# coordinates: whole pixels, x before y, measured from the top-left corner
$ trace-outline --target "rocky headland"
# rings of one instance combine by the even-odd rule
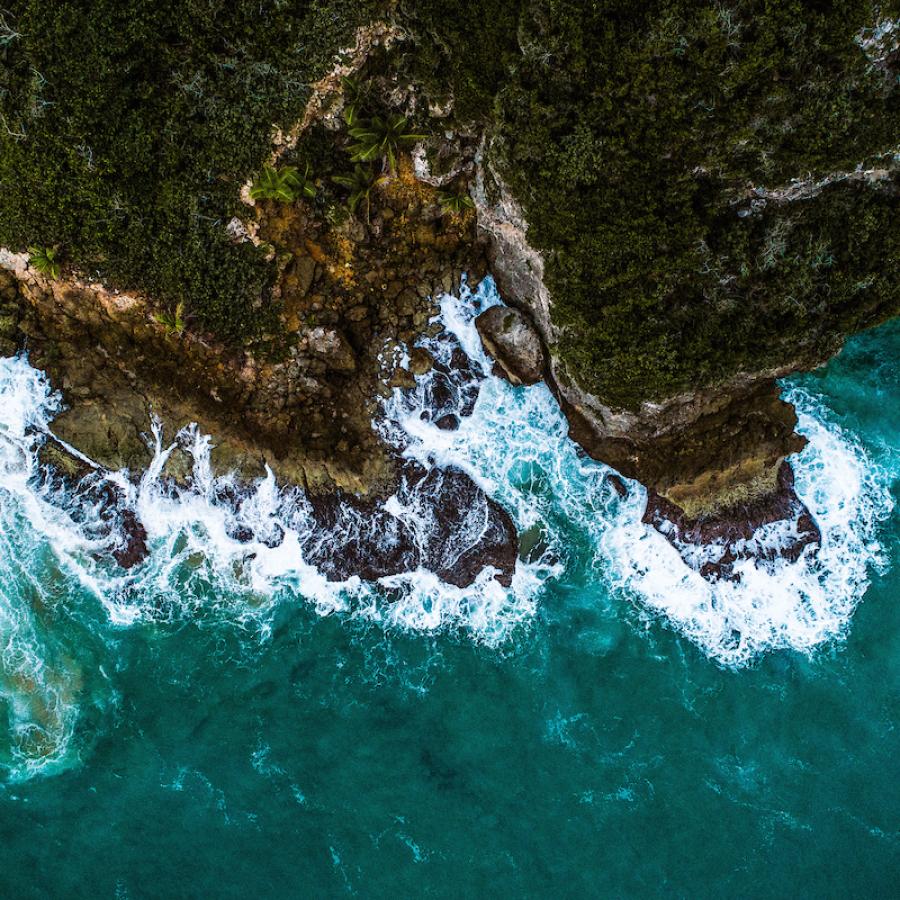
[[[152,176],[132,169],[79,70],[56,71],[36,87],[22,75],[44,46],[24,28],[1,44],[7,67],[1,178],[8,189],[0,211],[0,350],[8,355],[24,348],[66,398],[53,433],[103,467],[141,472],[153,454],[146,436],[152,416],[170,438],[191,421],[215,437],[214,465],[250,480],[268,464],[283,482],[303,485],[324,523],[335,524],[334,497],[376,517],[380,498],[425,482],[436,507],[435,544],[425,552],[400,536],[390,553],[364,545],[318,560],[331,577],[374,577],[430,563],[451,583],[467,584],[489,563],[507,583],[515,562],[516,536],[510,518],[459,471],[413,472],[372,428],[381,396],[411,387],[435,362],[413,343],[434,330],[435,297],[491,273],[506,303],[481,315],[478,330],[498,374],[519,386],[546,380],[584,451],[648,488],[646,520],[675,543],[721,547],[701,568],[706,578],[728,577],[757,530],[780,520],[795,523],[782,555],[792,559],[819,539],[815,524],[794,493],[789,457],[804,447],[793,408],[779,397],[778,378],[826,362],[848,335],[900,312],[897,211],[900,186],[896,27],[871,5],[782,16],[753,3],[687,9],[673,2],[587,11],[581,5],[425,3],[334,4],[328,25],[272,12],[270,25],[319,35],[318,52],[301,69],[252,26],[243,51],[280,74],[253,98],[247,120],[237,129],[226,108],[250,89],[227,83],[228,52],[194,41],[175,60],[171,94],[128,112],[168,171]],[[493,523],[477,553],[441,565],[439,548],[473,504],[485,503]],[[138,67],[103,86],[109,96],[145,90],[154,77]],[[186,103],[201,122],[218,121],[227,140],[198,126],[172,144]],[[69,219],[90,207],[119,225],[87,232]],[[51,197],[24,173],[30,164],[66,186]],[[189,479],[189,455],[175,451],[165,473],[177,482]],[[87,128],[73,111],[92,123],[92,143],[58,133]],[[434,420],[451,429],[458,413],[435,406]],[[458,28],[479,28],[477,49]],[[191,54],[204,64],[188,82]],[[239,3],[231,15],[252,17]]]

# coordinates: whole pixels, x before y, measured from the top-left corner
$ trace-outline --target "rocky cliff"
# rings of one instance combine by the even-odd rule
[[[784,458],[804,446],[793,411],[779,399],[776,378],[819,365],[839,349],[844,336],[898,314],[900,293],[894,274],[898,259],[898,32],[895,20],[869,4],[791,5],[775,10],[751,3],[710,6],[660,3],[639,9],[623,3],[522,14],[517,38],[523,63],[498,95],[498,113],[482,144],[478,201],[480,226],[491,235],[491,267],[508,301],[529,310],[550,352],[549,379],[569,417],[573,435],[590,453],[643,482],[689,520],[761,515],[769,497],[786,489],[778,476]]]
[[[534,321],[541,352],[531,348],[530,380],[537,361],[568,416],[573,437],[592,455],[649,486],[652,510],[677,519],[687,534],[697,522],[761,521],[792,505],[782,462],[805,444],[792,409],[779,398],[776,378],[826,361],[849,334],[900,312],[898,233],[898,11],[870,3],[654,2],[323,2],[294,13],[275,3],[233,3],[213,11],[146,3],[102,4],[90,16],[31,0],[3,18],[0,242],[6,245],[8,324],[65,391],[72,410],[59,426],[70,441],[112,464],[141,465],[140,431],[150,409],[176,427],[191,418],[221,437],[221,462],[251,471],[265,455],[286,479],[366,493],[390,483],[394,468],[370,428],[375,399],[385,385],[411,383],[401,348],[428,327],[432,294],[489,265],[506,300]],[[280,200],[250,196],[264,166],[307,173],[308,188]],[[58,282],[30,266],[26,248],[55,248],[63,264]]]

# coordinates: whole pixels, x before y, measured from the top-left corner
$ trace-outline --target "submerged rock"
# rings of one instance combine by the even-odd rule
[[[499,365],[500,373],[515,385],[530,385],[542,380],[545,364],[545,357],[542,342],[534,326],[525,314],[515,308],[494,305],[476,318],[475,323],[486,352],[494,358]]]
[[[519,538],[511,516],[460,469],[433,467],[430,471],[409,460],[402,465],[396,494],[386,500],[367,499],[340,491],[307,496],[308,528],[302,529],[301,546],[305,560],[323,572],[329,580],[344,581],[354,576],[368,582],[425,568],[456,587],[469,587],[486,566],[495,568],[498,582],[508,587],[516,565]],[[39,456],[51,479],[65,488],[67,496],[78,496],[84,503],[67,505],[74,517],[99,537],[110,538],[110,555],[124,569],[141,564],[149,554],[146,529],[118,486],[108,478],[108,472],[77,457],[52,437],[47,440]],[[227,531],[232,540],[248,544],[254,541],[273,549],[284,541],[285,528],[273,521],[252,529],[236,518]],[[225,484],[215,491],[215,503],[237,512],[250,494],[249,485]],[[193,491],[189,478],[180,483],[165,474],[160,483],[174,498],[179,491]]]
[[[432,504],[432,525],[427,527],[423,547],[425,566],[436,573],[442,580],[460,587],[469,586],[484,568],[492,565],[497,571],[496,579],[505,586],[510,585],[518,553],[518,538],[516,529],[509,514],[458,468],[439,469],[434,468],[419,482],[414,482],[409,489],[420,503],[422,499]]]
[[[518,536],[510,515],[459,469],[433,467],[429,472],[414,462],[405,463],[397,492],[384,504],[339,493],[308,498],[315,527],[304,547],[304,556],[331,580],[343,581],[355,575],[368,582],[422,568],[432,572],[449,584],[464,588],[473,583],[483,569],[490,566],[497,570],[496,579],[506,586],[510,585],[517,558]]]
[[[133,510],[126,508],[119,513],[117,524],[117,529],[121,539],[121,543],[113,552],[113,556],[122,568],[131,568],[142,562],[148,556],[147,533],[144,527]]]

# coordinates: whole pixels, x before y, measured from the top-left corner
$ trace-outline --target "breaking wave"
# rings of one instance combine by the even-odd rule
[[[798,412],[800,432],[809,437],[809,445],[793,459],[796,492],[812,514],[822,534],[821,548],[815,554],[807,547],[795,563],[782,558],[764,562],[747,558],[734,565],[739,580],[707,581],[685,563],[674,546],[650,528],[639,523],[644,504],[641,490],[625,503],[628,512],[617,517],[598,540],[598,549],[607,561],[611,583],[652,612],[659,614],[716,660],[729,665],[746,664],[768,650],[809,651],[844,634],[854,610],[868,588],[871,571],[883,570],[887,561],[878,536],[878,524],[891,514],[890,473],[874,462],[860,444],[831,420],[821,399],[797,388],[787,393]],[[758,530],[754,538],[763,551],[785,545],[796,533],[796,522],[779,522]]]
[[[663,620],[721,664],[742,665],[773,649],[807,651],[843,635],[873,571],[886,564],[877,526],[893,509],[888,487],[894,474],[870,459],[859,442],[836,425],[823,398],[796,388],[789,392],[810,445],[794,459],[797,491],[822,530],[819,554],[805,553],[797,562],[737,563],[738,581],[706,582],[655,529],[640,523],[646,494],[635,482],[621,499],[608,481],[609,468],[585,457],[569,439],[565,419],[545,385],[517,389],[492,375],[472,321],[478,312],[501,301],[489,278],[474,293],[463,284],[459,297],[443,296],[439,318],[445,332],[421,342],[438,364],[408,391],[394,390],[375,426],[403,457],[429,471],[435,467],[460,469],[511,514],[520,535],[519,559],[509,587],[502,586],[487,567],[468,588],[454,587],[423,567],[367,583],[356,577],[329,581],[313,552],[323,541],[307,498],[297,489],[280,489],[271,473],[243,492],[233,479],[214,476],[209,463],[212,439],[192,426],[167,441],[157,426],[150,429],[153,463],[137,484],[124,471],[106,476],[146,529],[150,556],[134,570],[121,570],[108,555],[118,536],[103,532],[95,494],[64,486],[41,470],[37,454],[61,405],[44,376],[21,357],[0,361],[0,705],[7,713],[9,740],[0,742],[0,764],[13,778],[54,770],[70,761],[83,672],[54,640],[49,624],[65,592],[48,588],[48,572],[83,589],[114,627],[187,618],[229,621],[265,638],[278,603],[306,601],[321,615],[338,613],[390,627],[427,631],[451,627],[489,645],[499,645],[534,619],[540,597],[550,582],[573,584],[588,601],[636,609],[649,624]],[[430,521],[412,495],[397,493],[383,509],[422,543]],[[187,485],[176,485],[162,473],[176,446],[190,453],[193,473]],[[337,519],[338,530],[365,529],[357,511],[347,510]],[[455,375],[460,347],[474,371]],[[757,539],[776,543],[785,537],[775,525]],[[441,415],[454,417],[455,429],[437,424]]]
[[[789,389],[787,399],[797,407],[800,431],[809,438],[809,445],[793,459],[797,493],[812,513],[822,533],[822,547],[816,555],[807,550],[795,564],[781,558],[771,562],[745,560],[734,567],[740,581],[707,582],[658,531],[641,522],[647,496],[641,485],[630,481],[627,497],[619,498],[606,480],[610,468],[582,456],[568,437],[565,419],[546,385],[517,389],[494,377],[483,387],[472,416],[455,432],[438,431],[398,393],[387,418],[414,438],[406,452],[421,461],[460,466],[512,512],[520,530],[539,530],[541,542],[567,563],[562,579],[571,580],[578,565],[570,547],[587,547],[583,579],[590,593],[614,592],[666,621],[724,665],[744,665],[768,650],[790,649],[805,652],[842,635],[869,582],[869,574],[886,566],[884,550],[878,539],[878,526],[894,509],[889,487],[894,474],[871,459],[859,442],[835,423],[823,399],[799,388]],[[458,338],[470,357],[489,367],[471,318],[500,299],[489,282],[475,295],[443,299],[442,321]],[[784,543],[795,523],[779,523],[757,532],[755,539],[774,548]],[[421,410],[427,409],[427,383],[418,386]]]

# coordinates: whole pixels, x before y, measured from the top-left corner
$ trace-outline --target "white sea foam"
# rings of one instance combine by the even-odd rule
[[[151,464],[136,485],[123,471],[108,476],[146,530],[151,553],[146,562],[126,573],[107,560],[111,539],[90,539],[92,516],[86,500],[53,488],[38,479],[37,450],[59,405],[42,375],[21,358],[2,361],[7,378],[1,384],[7,428],[18,439],[8,443],[5,483],[16,488],[15,514],[26,518],[41,538],[102,603],[112,624],[125,628],[139,622],[201,617],[228,620],[265,636],[275,604],[287,597],[303,598],[322,616],[337,612],[365,618],[381,625],[427,631],[458,626],[478,640],[493,643],[504,640],[513,628],[533,617],[540,574],[535,566],[519,565],[509,588],[500,586],[489,567],[466,589],[445,583],[421,567],[368,585],[356,577],[334,582],[305,559],[304,549],[332,538],[318,533],[308,503],[299,490],[279,490],[271,471],[235,504],[232,479],[213,477],[210,465],[211,439],[191,426],[167,442],[156,424],[150,426]],[[422,542],[431,522],[429,508],[414,494],[391,497],[385,506]],[[177,486],[162,474],[175,447],[184,449],[194,458],[189,485]],[[368,526],[359,513],[348,509],[340,522],[342,540]],[[447,562],[481,534],[474,517],[470,534],[460,531],[461,546],[442,548]],[[79,505],[81,517],[67,515],[73,505]],[[233,535],[244,531],[243,542]]]
[[[606,466],[581,458],[567,437],[566,422],[546,386],[518,390],[495,378],[485,383],[474,412],[455,432],[442,432],[419,415],[428,405],[421,382],[417,406],[395,393],[387,421],[399,423],[410,442],[405,452],[421,462],[459,465],[513,512],[520,529],[542,523],[548,545],[563,556],[572,531],[593,549],[594,577],[610,589],[670,623],[718,661],[732,666],[748,662],[766,650],[785,649],[808,651],[844,633],[854,609],[868,587],[870,571],[884,566],[883,550],[877,539],[877,525],[891,513],[890,474],[871,461],[860,444],[833,422],[822,399],[795,389],[787,397],[798,409],[801,430],[811,442],[794,460],[797,493],[813,514],[823,535],[819,554],[808,551],[794,564],[780,558],[772,563],[741,562],[735,567],[741,581],[706,582],[656,530],[640,522],[647,494],[633,482],[626,498],[620,501],[605,482]],[[464,291],[462,302],[446,296],[442,304],[442,320],[458,337],[470,356],[489,368],[471,321],[474,311]],[[753,540],[765,547],[783,545],[796,525],[778,522],[757,532]],[[499,301],[489,282],[478,298],[482,309]]]
[[[807,550],[795,564],[779,558],[772,562],[739,561],[734,567],[741,581],[708,582],[685,564],[677,551],[662,536],[638,521],[644,502],[643,491],[636,489],[598,541],[598,551],[611,582],[630,598],[663,617],[718,661],[733,665],[749,662],[762,652],[779,649],[808,651],[843,634],[856,606],[868,587],[870,571],[884,566],[883,549],[877,539],[877,526],[892,510],[888,475],[870,460],[862,447],[830,420],[820,400],[796,389],[788,397],[797,407],[801,430],[810,440],[809,446],[794,460],[797,494],[806,504],[822,532],[822,545],[817,555]],[[781,546],[792,526],[781,523],[759,532],[754,539],[764,546]]]
[[[92,590],[98,583],[83,563],[83,555],[99,544],[76,527],[65,511],[47,500],[45,488],[36,478],[36,450],[40,434],[59,407],[43,375],[22,361],[0,358],[0,567],[0,708],[8,722],[6,740],[0,740],[0,767],[11,781],[24,780],[39,772],[51,773],[72,762],[71,744],[78,715],[77,692],[80,674],[75,661],[54,644],[43,622],[54,606],[52,575],[41,561],[41,539],[58,550],[65,563],[59,576],[71,579]]]
[[[796,460],[797,489],[822,528],[823,547],[817,556],[805,555],[797,564],[739,562],[740,583],[708,583],[689,567],[662,536],[640,522],[645,496],[636,483],[621,500],[607,483],[608,468],[583,456],[567,437],[567,424],[547,387],[516,388],[488,374],[471,411],[454,431],[441,430],[429,417],[437,371],[418,377],[415,391],[394,391],[376,428],[406,456],[425,466],[459,466],[510,512],[519,530],[531,535],[529,561],[517,564],[511,587],[503,588],[486,569],[469,588],[456,588],[421,568],[368,585],[356,578],[334,583],[304,558],[304,550],[318,539],[308,503],[298,490],[280,490],[270,472],[237,505],[222,498],[227,479],[214,479],[208,462],[212,440],[192,427],[166,441],[158,428],[151,429],[155,459],[136,486],[121,473],[111,475],[148,531],[150,559],[128,574],[93,557],[105,542],[65,512],[37,478],[36,439],[29,431],[44,431],[58,406],[43,378],[22,359],[0,361],[2,485],[16,495],[16,509],[104,606],[112,623],[123,627],[142,621],[186,617],[220,617],[265,635],[273,608],[287,598],[307,601],[322,615],[336,613],[364,618],[384,626],[430,631],[452,626],[492,645],[506,640],[514,629],[532,620],[546,583],[553,578],[576,579],[595,602],[635,603],[651,620],[665,620],[721,663],[741,664],[772,648],[810,649],[841,634],[866,587],[870,570],[882,562],[876,525],[891,509],[885,477],[852,438],[830,422],[824,402],[808,394],[793,392],[810,445]],[[459,297],[442,297],[440,320],[480,371],[491,371],[472,321],[477,312],[500,301],[489,279],[474,294],[464,287]],[[191,485],[177,487],[160,475],[177,443],[194,457]],[[416,533],[426,526],[421,508],[396,496],[386,506]],[[454,344],[439,337],[424,341],[439,362],[449,363]],[[471,383],[462,378],[452,383],[454,403],[472,401]],[[348,513],[342,527],[349,530],[367,526]],[[248,543],[231,536],[243,528],[255,535]],[[780,540],[776,527],[762,540]]]

